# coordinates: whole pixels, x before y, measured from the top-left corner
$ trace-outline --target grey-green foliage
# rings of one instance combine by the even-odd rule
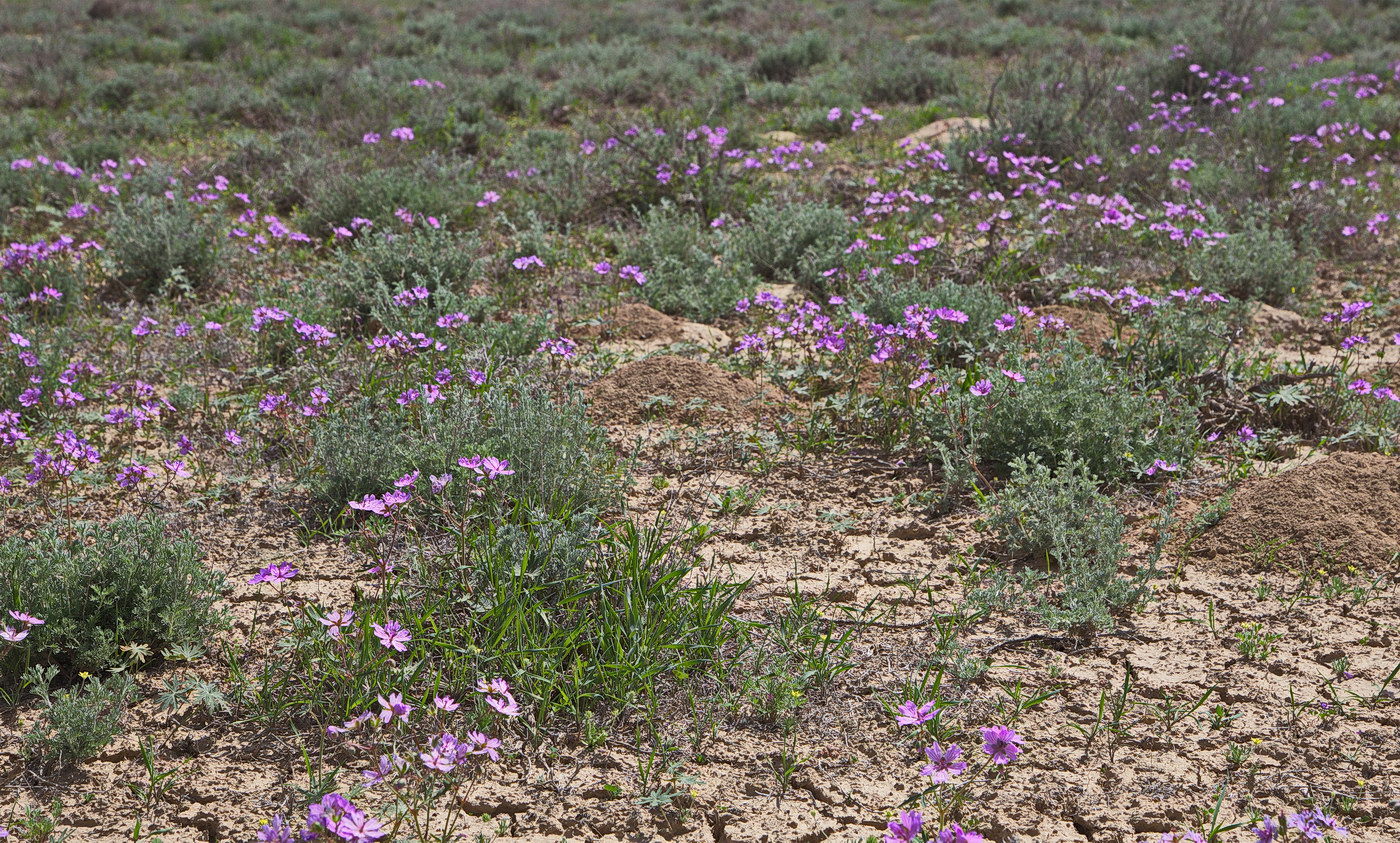
[[[809,32],[794,37],[783,44],[766,47],[756,55],[752,69],[753,75],[757,78],[774,82],[790,82],[827,59],[831,51],[825,35],[818,32]]]
[[[215,280],[222,241],[213,218],[201,215],[193,204],[182,200],[169,200],[159,196],[144,195],[115,206],[104,242],[106,252],[114,263],[114,281],[129,294],[143,299],[160,291],[167,282],[194,291],[205,289]]]
[[[769,200],[756,205],[749,210],[746,222],[733,232],[730,252],[733,260],[748,266],[763,279],[774,282],[797,283],[812,290],[821,279],[820,273],[837,265],[844,249],[853,238],[853,227],[845,213],[839,208],[821,202],[800,202],[780,203]]]
[[[885,44],[871,54],[863,56],[855,73],[855,81],[862,101],[868,104],[885,103],[899,103],[922,104],[938,96],[956,94],[958,87],[952,61],[929,46],[916,43]]]
[[[352,500],[391,489],[393,480],[415,469],[426,474],[465,473],[456,460],[477,454],[509,460],[515,474],[491,481],[528,506],[551,511],[611,503],[617,491],[613,456],[603,431],[585,417],[583,405],[572,397],[557,402],[541,383],[530,380],[513,385],[501,384],[479,393],[457,388],[435,403],[410,407],[360,401],[325,419],[314,431],[311,455],[303,479],[321,509],[335,512]],[[448,485],[445,495],[464,494],[464,482]]]
[[[1314,266],[1311,257],[1298,251],[1286,233],[1263,222],[1251,220],[1240,230],[1209,247],[1191,252],[1187,260],[1187,268],[1196,283],[1212,291],[1224,293],[1232,297],[1254,299],[1276,305],[1281,304],[1292,295],[1304,293],[1311,285]]]
[[[1109,497],[1099,491],[1098,482],[1085,463],[1066,453],[1054,469],[1034,456],[1013,460],[1008,484],[990,499],[986,512],[986,524],[1012,558],[1027,560],[1034,569],[1052,569],[1059,584],[1056,596],[1044,598],[1038,612],[1053,626],[1065,627],[1088,624],[1098,627],[1112,626],[1111,610],[1137,601],[1143,594],[1142,580],[1121,577],[1117,570],[1126,553],[1123,542],[1124,520]]]
[[[401,207],[417,215],[434,216],[446,224],[458,221],[467,205],[466,197],[481,195],[480,187],[474,182],[474,165],[435,154],[428,154],[409,163],[374,167],[363,172],[346,168],[340,161],[310,155],[287,174],[286,179],[301,185],[305,195],[299,218],[303,230],[316,235],[330,235],[335,226],[349,226],[356,217],[370,218],[380,229],[389,230],[394,224],[393,212]]]
[[[96,672],[122,663],[122,645],[146,645],[156,650],[167,646],[204,641],[222,619],[213,606],[223,585],[223,577],[206,567],[192,535],[168,536],[164,521],[156,516],[119,518],[106,525],[83,522],[49,525],[30,538],[13,537],[0,545],[0,599],[47,622],[33,629],[22,648],[32,663]],[[18,651],[3,666],[5,676],[17,670]]]
[[[701,321],[710,321],[732,310],[735,301],[754,292],[758,280],[744,262],[735,260],[727,252],[723,235],[715,234],[696,216],[666,202],[651,208],[642,218],[640,229],[632,238],[624,254],[626,262],[641,266],[649,281],[640,291],[649,304],[663,312]]]
[[[117,674],[104,680],[94,677],[87,678],[82,684],[51,693],[45,681],[33,687],[44,703],[41,715],[24,738],[25,757],[45,769],[54,770],[94,757],[113,740],[120,729],[120,722],[128,699],[134,691],[134,686],[128,674]]]
[[[1015,383],[998,372],[987,373],[994,387],[991,394],[981,398],[956,390],[948,397],[959,407],[952,415],[930,412],[926,417],[933,444],[967,441],[973,459],[994,466],[1009,466],[1019,457],[1034,455],[1050,466],[1057,466],[1065,453],[1072,453],[1095,474],[1109,481],[1131,480],[1157,458],[1184,464],[1193,453],[1196,433],[1193,408],[1184,396],[1163,390],[1145,390],[1132,378],[1119,376],[1107,361],[1067,344],[1036,359],[1016,358],[1002,363],[1004,368],[1024,374],[1025,383]],[[961,377],[962,373],[953,370],[948,377]]]
[[[479,274],[481,263],[476,252],[476,235],[426,227],[419,227],[390,237],[372,231],[363,233],[352,249],[344,251],[327,269],[324,279],[333,304],[354,322],[374,319],[376,329],[395,330],[418,326],[423,314],[434,316],[455,311],[472,309],[466,291]],[[430,293],[429,299],[402,306],[395,303],[394,296],[414,287],[425,287]]]
[[[914,279],[901,278],[887,270],[853,286],[848,299],[853,309],[861,312],[880,324],[900,324],[905,320],[905,309],[911,306],[936,308],[947,307],[968,314],[967,322],[940,322],[938,327],[939,341],[936,349],[939,359],[951,360],[963,355],[984,353],[999,336],[993,325],[997,316],[1008,311],[1011,306],[989,286],[971,285],[945,280],[928,285]]]

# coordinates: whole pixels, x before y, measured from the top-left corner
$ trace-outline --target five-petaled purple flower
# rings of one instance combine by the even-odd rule
[[[1021,751],[1020,744],[1023,738],[1010,727],[1002,726],[995,727],[983,727],[982,732],[984,741],[983,750],[990,756],[993,763],[1000,765],[1014,761]]]
[[[406,652],[408,643],[412,640],[412,634],[395,621],[388,620],[383,624],[372,624],[372,630],[384,647],[401,652]]]

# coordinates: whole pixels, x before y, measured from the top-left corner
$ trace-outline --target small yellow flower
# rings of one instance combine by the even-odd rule
[[[79,674],[80,678],[87,679],[91,678],[91,673],[86,671],[80,671]]]
[[[1263,740],[1262,738],[1256,737],[1252,739],[1252,743],[1257,744],[1255,745],[1262,744]]]

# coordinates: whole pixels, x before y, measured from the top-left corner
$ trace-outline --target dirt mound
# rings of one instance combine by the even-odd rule
[[[1115,337],[1115,324],[1108,315],[1100,312],[1066,305],[1048,305],[1035,308],[1037,316],[1053,316],[1067,323],[1081,343],[1091,349],[1098,349],[1102,342]],[[1134,332],[1125,328],[1122,335],[1125,340],[1130,339]],[[1036,320],[1030,320],[1029,324],[1034,324]]]
[[[682,333],[680,324],[673,318],[642,303],[623,303],[599,319],[578,324],[571,329],[572,335],[581,338],[591,338],[633,340],[647,340],[658,339],[673,341],[681,338]]]
[[[1252,565],[1266,564],[1269,555],[1265,548],[1277,547],[1275,558],[1285,564],[1316,564],[1332,553],[1338,565],[1355,565],[1365,573],[1397,567],[1391,558],[1400,548],[1400,457],[1353,453],[1340,453],[1271,477],[1245,483],[1236,494],[1226,515],[1202,536],[1196,547],[1202,555]]]
[[[605,422],[634,422],[657,416],[675,418],[697,413],[708,420],[731,419],[752,420],[757,416],[762,403],[772,398],[770,391],[737,373],[727,372],[712,364],[672,355],[659,355],[631,363],[591,385],[586,391],[596,417]]]

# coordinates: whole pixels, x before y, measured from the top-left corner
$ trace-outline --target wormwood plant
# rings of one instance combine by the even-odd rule
[[[118,732],[122,715],[127,701],[134,692],[134,685],[127,674],[117,674],[104,680],[89,676],[79,685],[52,693],[46,680],[37,682],[31,687],[42,699],[43,709],[39,719],[23,739],[26,758],[46,769],[56,769],[93,757],[111,742]]]
[[[54,665],[65,669],[97,671],[121,664],[123,647],[144,646],[154,649],[203,641],[222,620],[213,605],[223,585],[223,578],[203,564],[200,550],[188,534],[171,537],[160,517],[122,517],[107,525],[84,522],[51,524],[31,538],[12,537],[0,545],[0,597],[47,622],[31,634],[31,641],[0,665],[0,678],[13,680],[24,667],[17,660],[22,652],[35,664]]]
[[[1037,610],[1051,626],[1070,627],[1085,624],[1097,627],[1112,626],[1112,610],[1139,601],[1145,591],[1142,577],[1126,578],[1118,575],[1118,566],[1126,554],[1123,543],[1124,521],[1110,498],[1098,490],[1098,482],[1084,462],[1066,454],[1054,469],[1033,455],[1013,460],[1011,477],[1006,486],[987,501],[985,524],[1011,557],[1025,559],[1044,569],[1058,587],[1056,597],[1044,596]]]
[[[1211,246],[1188,253],[1186,268],[1196,282],[1211,290],[1222,291],[1233,297],[1259,300],[1274,305],[1282,304],[1291,297],[1303,294],[1312,286],[1313,264],[1309,255],[1299,253],[1285,231],[1270,226],[1262,220],[1246,220],[1243,228]]]
[[[115,206],[104,245],[115,266],[113,279],[120,288],[134,297],[144,299],[159,292],[167,282],[175,282],[193,291],[205,290],[214,282],[219,265],[222,239],[213,220],[200,215],[190,202],[146,195]]]
[[[394,480],[415,470],[430,476],[459,471],[457,460],[474,454],[501,455],[517,470],[501,482],[510,495],[532,506],[552,510],[610,502],[616,490],[613,469],[614,458],[601,429],[586,419],[583,406],[575,397],[556,402],[539,382],[526,378],[517,384],[495,386],[479,392],[455,391],[435,403],[407,406],[362,400],[329,417],[316,430],[303,479],[322,511],[338,511],[350,501],[391,488]],[[445,494],[458,495],[457,488],[449,485]]]
[[[332,302],[356,324],[372,319],[376,328],[393,331],[430,328],[434,317],[464,308],[468,303],[465,291],[478,275],[480,263],[475,253],[477,239],[474,235],[438,229],[423,225],[390,238],[381,233],[366,232],[328,268],[325,280]],[[425,299],[405,298],[401,293],[419,287],[427,292]]]
[[[624,254],[627,262],[646,267],[648,282],[640,291],[648,303],[662,312],[702,321],[710,321],[732,310],[734,300],[753,293],[756,282],[747,265],[730,251],[722,234],[714,234],[703,227],[704,223],[694,215],[666,202],[652,208],[641,217],[639,230],[631,240]]]
[[[1060,464],[1065,454],[1073,454],[1089,472],[1108,482],[1134,479],[1156,460],[1185,464],[1195,448],[1195,421],[1188,401],[1172,392],[1148,393],[1133,378],[1120,375],[1107,361],[1067,344],[1033,359],[1018,357],[1004,362],[1001,366],[1024,376],[1024,381],[1000,387],[983,396],[954,393],[942,404],[930,404],[921,410],[919,435],[925,443],[946,450],[962,463],[984,463],[993,467],[1010,466],[1018,457],[1033,455],[1048,467]],[[947,373],[948,379],[970,379],[964,372]]]
[[[820,293],[821,273],[838,263],[843,249],[852,239],[852,227],[845,212],[835,206],[818,202],[798,202],[783,204],[765,201],[750,209],[745,223],[733,232],[730,254],[731,259],[749,267],[762,278],[776,282],[795,283]]]

